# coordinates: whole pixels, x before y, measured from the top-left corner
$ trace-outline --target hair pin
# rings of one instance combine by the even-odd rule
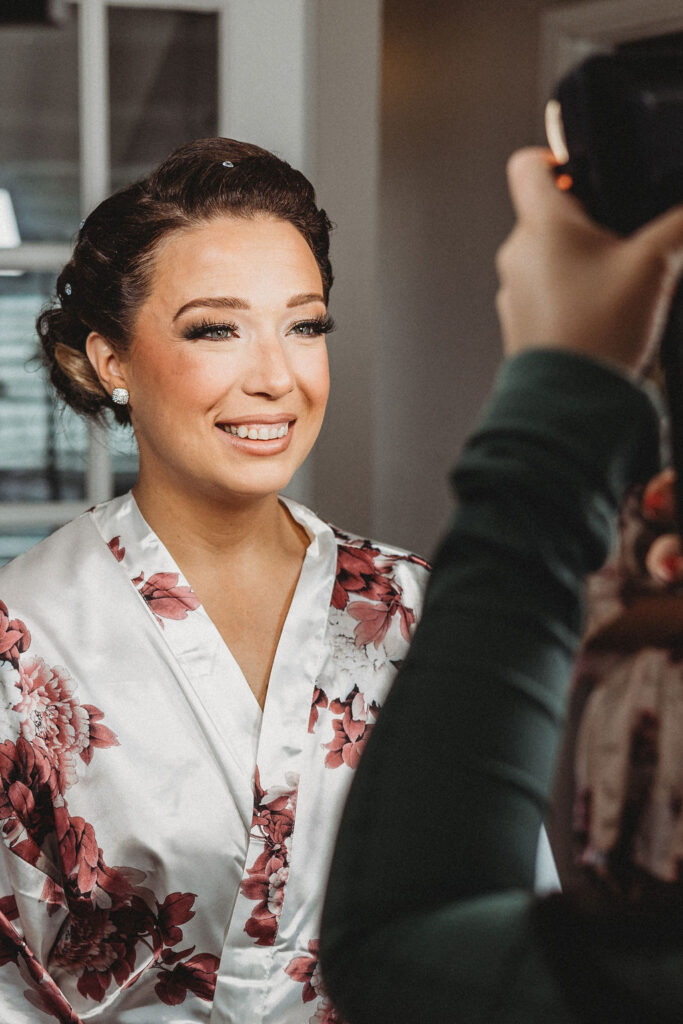
[[[233,162],[228,160],[224,160],[226,161],[223,161],[222,166],[228,168],[232,168],[235,166]]]
[[[72,295],[72,287],[70,283],[66,283],[64,287],[64,291],[65,295],[70,296]]]
[[[40,325],[40,333],[43,338],[49,333],[49,324],[47,319],[42,319]]]

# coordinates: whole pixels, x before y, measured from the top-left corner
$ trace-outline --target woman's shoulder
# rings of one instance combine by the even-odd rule
[[[417,576],[427,574],[431,568],[429,562],[419,555],[397,546],[372,539],[340,528],[328,520],[323,518],[306,506],[288,497],[281,498],[292,515],[312,536],[332,537],[338,551],[338,558],[342,557],[343,552],[351,553],[355,552],[358,559],[370,562],[382,562],[386,568],[402,566],[408,571],[414,570]]]
[[[389,609],[404,608],[409,619],[406,623],[406,628],[420,616],[429,575],[430,565],[425,559],[402,548],[367,538],[330,526],[337,545],[337,559],[336,576],[332,602],[334,607],[343,607],[352,599],[365,598],[375,606],[384,606]]]
[[[29,605],[38,600],[44,608],[51,601],[57,601],[56,608],[62,607],[66,597],[93,576],[99,574],[99,566],[102,555],[107,550],[93,523],[92,510],[88,510],[57,529],[47,537],[0,568],[0,600],[7,604],[9,600],[14,604]]]
[[[405,606],[414,622],[421,609],[431,567],[423,557],[398,546],[378,541],[340,528],[319,516],[305,506],[286,498],[285,503],[292,515],[308,532],[312,539],[319,542],[318,550],[326,552],[327,565],[334,576],[332,608],[345,610],[350,602],[366,602],[392,609]],[[354,604],[355,610],[360,614],[359,606]]]
[[[84,522],[88,517],[88,513],[83,513],[67,523],[59,527],[43,539],[12,559],[0,568],[0,583],[14,579],[46,566],[64,550],[72,548],[78,537],[83,532]]]
[[[67,578],[77,572],[95,552],[97,556],[107,551],[95,522],[105,517],[125,512],[131,500],[128,494],[101,503],[86,510],[10,561],[0,568],[0,598],[2,588],[16,581],[25,587],[32,579],[42,579],[45,583],[61,568],[70,569],[66,574]]]
[[[83,591],[81,572],[82,552],[85,546],[84,530],[88,529],[86,516],[80,516],[75,520],[71,521],[0,569],[0,671],[18,664],[18,656],[28,649],[37,627],[55,628],[57,621],[63,622],[65,610],[74,603],[73,596]]]

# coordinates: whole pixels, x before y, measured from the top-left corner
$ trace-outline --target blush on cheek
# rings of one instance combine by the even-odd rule
[[[180,357],[175,359],[172,366],[166,361],[151,368],[157,372],[153,376],[151,386],[163,391],[164,400],[180,411],[184,408],[200,410],[225,393],[231,382],[226,379],[226,375],[221,373],[215,361]]]
[[[317,355],[317,359],[307,361],[300,369],[297,375],[300,388],[314,404],[325,406],[329,395],[330,383],[329,364],[325,342],[321,346],[321,350]]]

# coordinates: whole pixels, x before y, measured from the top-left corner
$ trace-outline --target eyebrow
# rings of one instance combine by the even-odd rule
[[[187,310],[195,308],[205,308],[247,310],[251,308],[248,302],[236,297],[223,296],[219,297],[209,297],[193,299],[182,306],[173,317],[174,322]],[[286,304],[287,308],[292,308],[317,302],[324,303],[324,297],[318,293],[301,293],[291,297]]]

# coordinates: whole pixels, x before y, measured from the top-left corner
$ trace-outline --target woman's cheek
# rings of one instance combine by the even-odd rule
[[[314,353],[306,360],[302,369],[297,375],[299,379],[304,378],[306,382],[308,391],[311,397],[314,397],[317,403],[325,404],[329,393],[330,384],[329,365],[326,343],[322,340]]]

